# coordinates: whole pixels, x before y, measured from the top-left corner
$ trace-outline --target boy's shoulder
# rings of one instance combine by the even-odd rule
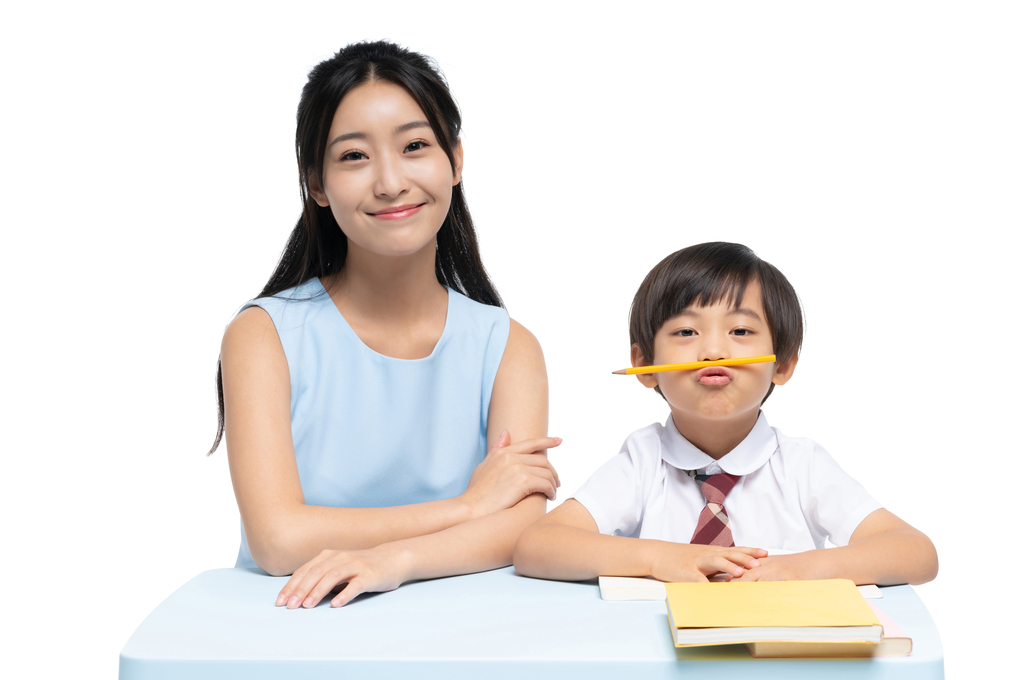
[[[631,466],[644,477],[647,472],[652,472],[661,464],[666,443],[666,424],[654,422],[629,434],[623,443],[618,456],[628,456]]]
[[[665,425],[659,422],[655,422],[633,431],[627,438],[627,442],[633,442],[650,444],[659,443],[663,434],[666,429]]]
[[[796,458],[816,455],[822,453],[827,453],[825,449],[819,443],[812,439],[805,437],[793,437],[785,435],[779,428],[773,426],[771,429],[774,431],[778,444],[777,455],[783,455],[790,458]]]
[[[779,443],[778,449],[773,457],[773,466],[780,474],[793,475],[798,479],[803,479],[808,483],[813,485],[824,481],[844,484],[857,481],[843,471],[837,460],[817,441],[804,437],[790,437],[773,427]]]

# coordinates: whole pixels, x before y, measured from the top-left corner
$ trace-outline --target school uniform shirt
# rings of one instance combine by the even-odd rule
[[[581,487],[574,497],[590,512],[602,534],[664,540],[688,544],[706,501],[688,470],[709,474],[725,472],[741,476],[724,502],[736,546],[799,551],[825,547],[826,538],[837,546],[847,545],[854,530],[867,515],[882,506],[855,480],[847,474],[821,446],[809,439],[787,437],[769,425],[762,411],[749,435],[734,449],[716,462],[679,434],[671,415],[664,425],[656,423],[630,434],[618,455],[607,462]]]

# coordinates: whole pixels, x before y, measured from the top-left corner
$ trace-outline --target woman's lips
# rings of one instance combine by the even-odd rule
[[[723,385],[728,384],[733,379],[730,371],[723,367],[708,367],[700,370],[697,374],[697,379],[701,384],[710,385]]]
[[[369,213],[376,218],[386,220],[399,220],[404,219],[416,214],[425,204],[409,204],[391,207],[374,213]]]

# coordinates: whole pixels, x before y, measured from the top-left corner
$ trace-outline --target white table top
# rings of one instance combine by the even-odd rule
[[[270,577],[251,569],[220,569],[203,572],[172,594],[141,624],[121,651],[120,680],[180,678],[405,678],[568,679],[713,677],[717,680],[771,676],[789,678],[943,678],[942,650],[939,635],[922,602],[908,585],[882,589],[885,597],[874,601],[914,639],[912,656],[871,659],[753,659],[743,646],[679,649],[673,646],[664,602],[604,602],[595,581],[572,584],[519,577],[511,567],[483,573],[407,584],[390,593],[364,595],[342,608],[332,609],[327,601],[312,610],[275,608],[274,598],[287,579]]]

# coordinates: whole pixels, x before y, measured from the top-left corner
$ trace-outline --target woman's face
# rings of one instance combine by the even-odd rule
[[[324,163],[324,187],[311,186],[311,194],[320,206],[329,207],[349,242],[349,247],[387,256],[411,255],[427,247],[434,248],[436,236],[448,212],[453,186],[459,182],[462,162],[461,141],[454,151],[456,165],[454,169],[418,104],[402,87],[386,81],[371,81],[352,89],[339,104],[332,121]]]

